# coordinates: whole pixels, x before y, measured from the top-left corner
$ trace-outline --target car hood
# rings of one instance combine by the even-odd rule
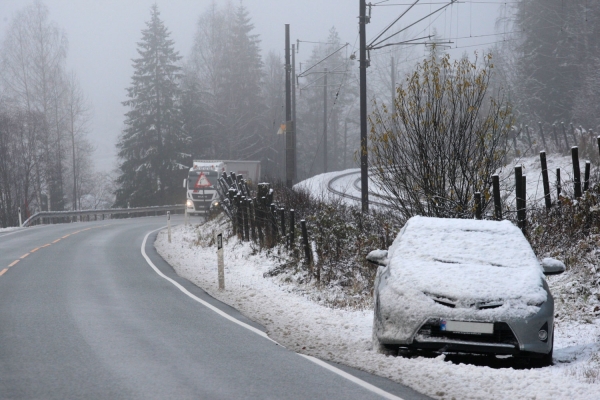
[[[413,217],[406,224],[388,251],[389,285],[414,289],[424,293],[461,301],[492,301],[504,299],[522,300],[525,304],[539,304],[546,300],[547,294],[543,286],[543,271],[531,247],[519,229],[509,222],[427,218],[423,217]]]
[[[447,303],[457,307],[469,307],[475,304],[491,304],[508,300],[520,301],[529,305],[538,305],[546,300],[547,294],[542,284],[543,275],[537,269],[497,267],[487,265],[461,264],[450,264],[438,262],[420,263],[418,270],[400,267],[391,269],[387,284],[393,286],[398,290],[410,288],[421,292],[441,304]]]

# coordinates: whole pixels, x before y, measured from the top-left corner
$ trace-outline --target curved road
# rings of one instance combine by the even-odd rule
[[[360,204],[361,200],[361,183],[360,170],[356,171],[348,172],[340,172],[340,174],[333,176],[327,183],[327,189],[329,192],[342,197],[353,200]],[[389,203],[385,203],[388,197],[384,196],[379,193],[369,190],[369,203],[383,207],[390,207]],[[369,179],[369,188],[373,188],[373,182]],[[373,200],[374,197],[381,201]]]
[[[244,323],[258,330],[264,329],[176,275],[155,251],[152,245],[156,233],[147,235],[165,224],[164,216],[132,219],[33,227],[0,235],[0,398],[5,399],[181,399],[317,399],[426,398],[420,394],[388,380],[345,367],[331,365],[300,356],[245,328]],[[198,301],[204,301],[242,323],[233,323]],[[160,275],[157,271],[178,283],[189,295]]]

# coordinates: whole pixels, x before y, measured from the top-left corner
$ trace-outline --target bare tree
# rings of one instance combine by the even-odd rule
[[[5,94],[10,100],[10,106],[16,110],[24,110],[28,115],[37,114],[42,115],[42,128],[38,133],[36,142],[35,187],[38,206],[41,207],[43,191],[48,197],[48,209],[61,208],[63,200],[62,185],[62,161],[65,153],[62,148],[61,113],[57,113],[57,103],[62,92],[61,72],[63,71],[67,52],[67,40],[65,35],[56,24],[49,20],[49,12],[46,6],[38,0],[31,5],[22,9],[12,21],[6,33],[1,53],[2,61],[2,86]]]
[[[66,126],[70,141],[72,186],[72,209],[76,211],[81,193],[81,184],[86,175],[85,170],[91,170],[92,165],[91,158],[94,148],[86,137],[88,129],[87,125],[91,116],[90,108],[86,99],[79,85],[74,72],[71,72],[68,78],[67,85],[67,92],[65,100],[66,116],[67,117]]]
[[[511,110],[500,92],[496,100],[488,95],[487,90],[492,70],[491,55],[486,55],[479,66],[477,60],[472,62],[465,58],[451,63],[448,54],[440,57],[433,50],[431,56],[418,65],[413,73],[398,87],[394,114],[385,106],[376,106],[370,118],[370,164],[377,187],[390,198],[394,207],[406,218],[415,215],[446,217],[473,217],[474,192],[481,192],[486,200],[490,199],[491,176],[501,165],[505,151],[504,140],[512,123]]]

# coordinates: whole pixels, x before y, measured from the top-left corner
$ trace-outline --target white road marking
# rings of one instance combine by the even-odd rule
[[[166,226],[148,232],[144,238],[141,247],[141,254],[147,262],[158,275],[171,283],[189,297],[215,312],[230,321],[264,338],[269,340],[282,347],[285,347],[273,340],[264,332],[247,324],[240,321],[207,302],[197,297],[188,291],[181,285],[177,282],[163,274],[153,263],[145,252],[145,248],[149,235],[159,230],[166,228]],[[350,374],[332,366],[317,358],[310,356],[297,353],[296,354],[305,358],[322,367],[366,389],[387,399],[398,400],[404,400],[403,398],[396,396],[381,389]]]
[[[307,355],[296,353],[303,357],[322,367],[331,371],[346,379],[351,381],[362,387],[375,393],[387,399],[396,400],[403,400],[402,398],[387,392],[354,376],[331,365],[317,358]]]

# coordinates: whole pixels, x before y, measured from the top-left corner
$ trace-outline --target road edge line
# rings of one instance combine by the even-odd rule
[[[266,339],[284,348],[286,347],[272,339],[264,332],[245,323],[240,321],[207,302],[197,297],[191,293],[180,284],[162,273],[149,258],[145,251],[147,240],[150,235],[155,232],[167,228],[164,226],[147,233],[143,240],[141,248],[141,254],[147,262],[158,275],[171,283],[190,298],[198,302],[221,316],[238,325],[249,330]],[[394,400],[403,400],[405,399],[392,394],[331,365],[317,358],[299,353],[294,353],[304,358],[364,388],[387,399]]]
[[[264,332],[256,328],[242,322],[207,302],[197,297],[191,293],[180,284],[174,280],[168,277],[161,272],[150,259],[146,253],[145,248],[149,235],[166,227],[162,227],[155,230],[148,232],[144,238],[141,249],[142,255],[150,266],[151,266],[158,275],[171,283],[189,297],[215,312],[225,318],[273,342],[278,345],[282,346],[272,339]]]
[[[394,400],[404,400],[403,398],[399,397],[388,392],[378,387],[367,382],[331,365],[324,361],[315,357],[299,353],[296,353],[300,356],[303,357],[316,364],[348,380],[353,382],[358,385],[366,389],[387,399]]]

